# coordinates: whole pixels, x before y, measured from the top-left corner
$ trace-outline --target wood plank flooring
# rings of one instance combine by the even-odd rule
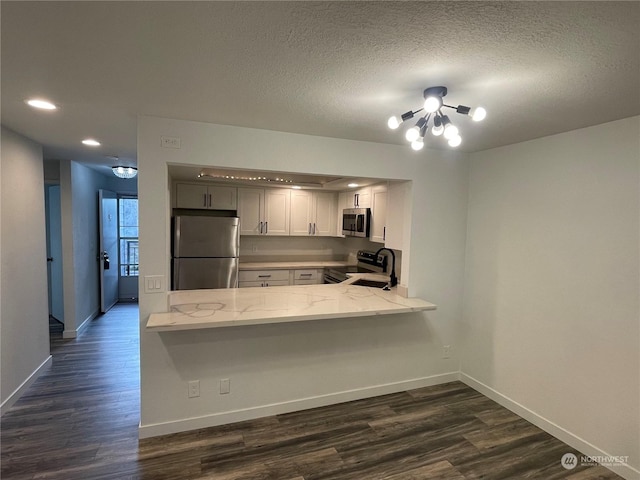
[[[96,319],[77,340],[64,340],[59,336],[52,337],[53,365],[1,419],[1,479],[116,479],[315,480],[522,479],[526,478],[584,480],[621,478],[602,467],[579,466],[567,471],[560,464],[561,455],[575,450],[463,384],[459,382],[201,430],[138,441],[139,401],[138,311],[135,305],[125,304]]]

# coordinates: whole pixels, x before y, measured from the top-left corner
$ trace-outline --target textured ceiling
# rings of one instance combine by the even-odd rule
[[[477,151],[640,114],[640,2],[354,2],[19,2],[1,1],[2,124],[45,145],[45,157],[114,164],[106,155],[117,155],[134,165],[136,156],[136,114],[142,114],[385,143],[404,143],[401,132],[387,130],[386,118],[420,106],[423,88],[434,85],[448,86],[447,104],[483,105],[490,113],[483,123],[472,123],[467,117],[455,116],[464,140],[461,150]],[[24,98],[43,95],[61,106],[56,113],[41,113],[26,107]],[[81,138],[98,137],[104,145],[93,151],[79,144]],[[427,145],[445,149],[443,140],[432,138]]]

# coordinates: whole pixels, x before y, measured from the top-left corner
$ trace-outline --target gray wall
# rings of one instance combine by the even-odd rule
[[[3,127],[1,134],[2,149],[0,156],[0,254],[1,261],[0,274],[0,315],[1,367],[0,396],[3,412],[17,399],[23,387],[36,377],[39,369],[49,358],[48,310],[43,167],[41,146]]]

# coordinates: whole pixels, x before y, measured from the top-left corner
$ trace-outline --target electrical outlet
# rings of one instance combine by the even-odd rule
[[[193,381],[189,381],[188,384],[188,397],[191,398],[199,397],[200,395],[200,384],[199,380],[195,380]]]
[[[230,380],[228,379],[221,379],[220,382],[220,394],[229,394],[230,392]]]
[[[449,345],[444,345],[443,348],[443,358],[446,359],[450,358],[451,348],[451,346]]]

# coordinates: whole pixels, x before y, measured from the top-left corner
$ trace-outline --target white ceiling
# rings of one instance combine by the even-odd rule
[[[385,143],[404,143],[402,132],[387,130],[386,118],[421,106],[423,88],[441,84],[449,88],[446,104],[483,105],[490,113],[482,124],[454,114],[464,140],[461,150],[478,151],[640,114],[640,2],[268,2],[55,2],[1,1],[1,68],[2,124],[45,145],[45,158],[67,159],[113,166],[112,154],[131,166],[136,162],[136,115],[141,114]],[[38,112],[24,105],[24,98],[43,95],[60,106],[57,112]],[[102,146],[94,150],[79,144],[82,139],[91,136],[101,140]],[[429,146],[445,149],[442,139],[431,138]]]

